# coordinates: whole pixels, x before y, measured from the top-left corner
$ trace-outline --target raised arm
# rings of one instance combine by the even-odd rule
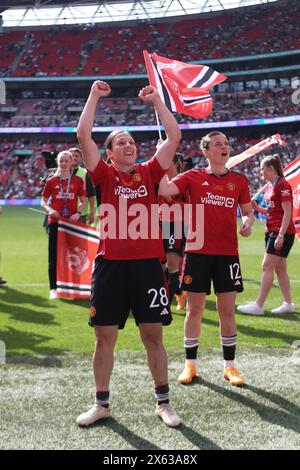
[[[157,90],[152,86],[150,85],[145,87],[140,91],[139,96],[142,101],[148,103],[152,103],[156,110],[166,133],[166,138],[160,146],[158,147],[155,155],[160,164],[163,169],[168,169],[170,166],[173,158],[181,139],[181,133],[176,120],[173,115],[168,109],[162,101]]]
[[[165,175],[160,182],[159,186],[158,195],[164,197],[167,201],[170,200],[171,196],[173,196],[178,195],[180,191],[179,190],[177,186],[172,181],[168,179],[167,175]]]
[[[93,84],[87,101],[81,115],[77,129],[77,136],[83,155],[84,166],[90,171],[93,171],[96,167],[100,158],[99,152],[97,146],[92,138],[92,130],[94,122],[96,109],[98,101],[102,97],[108,96],[111,91],[110,86],[106,82],[100,81],[93,82]]]

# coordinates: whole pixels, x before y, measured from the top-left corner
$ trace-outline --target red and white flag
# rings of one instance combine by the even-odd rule
[[[224,75],[219,73],[204,65],[196,65],[182,62],[160,56],[155,53],[149,54],[145,49],[143,52],[149,81],[158,91],[163,101],[170,111],[186,114],[198,119],[206,117],[211,113],[213,106],[213,101],[209,92],[209,89],[222,82],[228,78]]]
[[[91,283],[93,262],[95,258],[99,242],[99,234],[94,228],[78,223],[71,223],[61,219],[58,224],[57,257],[57,294],[59,298],[65,297],[70,298],[89,298],[91,290]]]
[[[300,240],[300,155],[284,169],[284,176],[291,186],[293,194],[293,220],[295,225],[296,233],[297,238]]]

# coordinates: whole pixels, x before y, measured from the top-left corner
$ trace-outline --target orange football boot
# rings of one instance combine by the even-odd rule
[[[237,386],[242,386],[245,384],[244,380],[241,376],[238,371],[235,367],[226,367],[224,370],[224,378],[229,381],[232,385]]]
[[[193,378],[197,377],[198,373],[197,374],[197,369],[194,365],[190,363],[186,363],[183,371],[179,376],[177,380],[181,383],[184,384],[188,384],[192,382]]]

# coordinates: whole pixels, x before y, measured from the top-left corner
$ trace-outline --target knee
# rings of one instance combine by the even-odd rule
[[[142,334],[142,340],[146,348],[148,347],[153,348],[158,348],[162,346],[162,340],[161,335],[153,332],[147,332]]]
[[[104,335],[102,336],[97,336],[95,339],[95,352],[100,351],[104,349],[113,349],[114,345],[114,341],[111,337]]]
[[[269,263],[267,262],[263,262],[262,266],[262,270],[264,273],[268,272],[272,272],[274,271],[274,267]]]
[[[286,267],[280,264],[277,267],[276,265],[275,271],[277,275],[280,274],[278,275],[285,273],[286,269],[284,268]]]
[[[201,318],[203,313],[203,309],[201,305],[194,305],[190,306],[190,304],[187,309],[187,313],[186,314],[187,318],[192,318],[190,319],[199,318],[199,319]]]

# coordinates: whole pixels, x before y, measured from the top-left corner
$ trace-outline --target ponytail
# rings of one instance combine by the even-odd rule
[[[261,165],[264,166],[264,165],[268,167],[272,166],[276,172],[278,176],[283,177],[284,177],[282,163],[279,155],[278,154],[274,154],[266,157],[262,160]]]

